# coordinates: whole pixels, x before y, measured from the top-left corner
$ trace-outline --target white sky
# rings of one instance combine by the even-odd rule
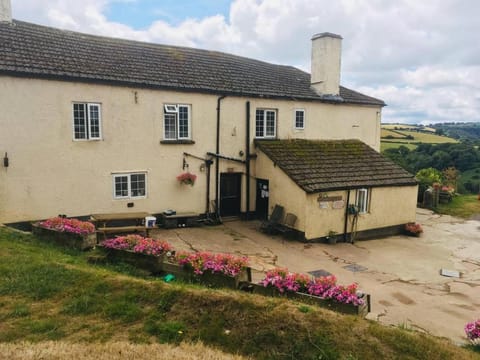
[[[383,113],[383,122],[401,122],[420,123],[473,121],[480,122],[480,1],[474,0],[221,0],[81,0],[12,0],[13,15],[15,19],[95,34],[223,51],[276,63],[292,65],[310,71],[310,39],[313,34],[327,31],[343,35],[342,85],[382,99],[388,104]]]

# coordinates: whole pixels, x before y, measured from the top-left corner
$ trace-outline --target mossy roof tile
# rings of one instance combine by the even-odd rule
[[[311,193],[332,190],[348,189],[366,187],[405,186],[417,185],[414,176],[359,140],[324,141],[306,140],[256,140],[255,144],[263,152],[278,166],[299,186],[306,192]]]

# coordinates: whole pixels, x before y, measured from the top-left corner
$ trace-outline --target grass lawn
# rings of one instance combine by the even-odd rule
[[[435,133],[435,129],[430,127],[421,127],[417,125],[401,124],[381,124],[381,128],[384,129],[395,130],[395,128],[398,129],[422,129],[423,131],[427,131]]]
[[[480,200],[478,200],[478,195],[459,195],[455,196],[449,204],[439,204],[436,210],[440,213],[465,218],[469,218],[473,215],[480,214]]]
[[[425,143],[439,144],[442,143],[458,143],[458,141],[452,138],[450,138],[445,136],[441,136],[434,134],[425,133],[421,132],[411,131],[401,130],[403,131],[397,131],[407,136],[410,135],[414,137],[414,140],[404,140],[407,141],[411,141]]]
[[[387,129],[381,128],[381,138],[384,138],[388,136],[391,136],[395,139],[402,139],[406,137],[406,135],[400,134],[396,131],[389,130]],[[391,140],[393,140],[392,138]]]
[[[282,299],[266,298],[237,291],[213,290],[192,285],[167,283],[126,266],[99,263],[91,264],[87,261],[90,254],[61,248],[41,242],[31,235],[0,227],[0,354],[20,354],[40,348],[52,352],[42,358],[51,358],[70,343],[77,344],[70,350],[73,358],[79,346],[83,346],[88,355],[81,359],[118,358],[119,352],[135,353],[128,344],[138,345],[139,353],[146,352],[153,359],[162,350],[148,345],[164,344],[197,343],[228,353],[263,359],[477,359],[479,355],[468,349],[458,347],[445,340],[399,328],[386,327],[377,323]],[[111,357],[102,355],[104,351],[111,351]],[[191,355],[182,359],[202,358]]]
[[[387,149],[392,148],[397,148],[401,146],[401,145],[406,146],[409,150],[413,150],[417,148],[417,145],[409,143],[403,142],[397,142],[394,140],[386,140],[388,141],[381,140],[381,152],[382,152]]]

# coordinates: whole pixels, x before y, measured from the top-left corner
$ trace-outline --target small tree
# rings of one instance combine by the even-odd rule
[[[431,186],[435,183],[442,183],[442,174],[439,170],[432,168],[425,168],[427,169],[422,169],[418,171],[415,177],[419,183],[418,193],[417,200],[419,202],[423,202],[423,196],[425,191]]]
[[[456,190],[457,190],[457,183],[460,177],[460,172],[454,167],[448,167],[442,171],[445,186],[446,185],[451,186]]]
[[[419,170],[415,176],[415,177],[419,183],[422,183],[431,186],[435,183],[441,183],[442,181],[442,174],[439,170],[430,167],[430,168],[423,169]]]

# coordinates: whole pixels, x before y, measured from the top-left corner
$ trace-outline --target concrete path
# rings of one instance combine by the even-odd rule
[[[266,270],[277,266],[286,267],[291,271],[306,273],[318,270],[324,270],[336,275],[340,284],[358,282],[359,288],[372,295],[372,311],[367,317],[385,324],[409,328],[449,338],[456,342],[465,342],[463,327],[466,322],[480,318],[480,221],[466,220],[434,214],[429,210],[417,209],[417,221],[425,228],[421,238],[396,236],[375,240],[357,242],[353,244],[340,243],[335,245],[321,244],[307,244],[283,240],[280,236],[269,236],[258,231],[259,223],[255,221],[248,222],[232,221],[216,227],[186,228],[166,230],[162,229],[156,230],[153,235],[171,242],[176,249],[185,250],[222,252],[249,256],[253,271],[254,282],[260,280]],[[439,275],[442,268],[461,272],[461,278],[450,278]],[[346,269],[347,265],[354,265],[354,272]]]

